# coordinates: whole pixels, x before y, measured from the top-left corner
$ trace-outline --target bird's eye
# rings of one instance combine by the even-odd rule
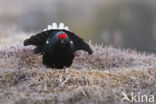
[[[62,34],[60,34],[58,36],[60,40],[62,38]]]
[[[66,39],[67,35],[64,33],[63,32],[62,38],[65,39]]]

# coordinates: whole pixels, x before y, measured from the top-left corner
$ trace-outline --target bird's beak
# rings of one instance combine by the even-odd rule
[[[61,44],[64,44],[64,40],[61,40]]]

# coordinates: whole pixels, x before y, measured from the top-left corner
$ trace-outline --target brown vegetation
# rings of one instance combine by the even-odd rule
[[[156,60],[156,56],[151,54],[139,53],[130,49],[126,50],[122,50],[111,47],[104,47],[100,45],[94,45],[90,44],[94,52],[90,57],[86,52],[81,51],[77,52],[72,66],[65,71],[61,70],[47,68],[42,65],[42,56],[33,54],[33,47],[25,47],[20,44],[7,47],[0,50],[0,100],[1,104],[11,104],[9,103],[19,104],[23,103],[24,104],[50,104],[55,103],[64,104],[88,104],[86,103],[95,104],[105,104],[103,103],[112,104],[120,104],[123,96],[122,93],[123,91],[129,94],[132,92],[137,93],[139,92],[143,94],[150,94],[156,95]]]

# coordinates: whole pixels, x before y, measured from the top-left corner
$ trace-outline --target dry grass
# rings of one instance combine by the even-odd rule
[[[88,56],[86,52],[80,51],[76,53],[76,56],[72,65],[71,68],[67,68],[66,73],[62,70],[51,69],[46,67],[42,65],[42,56],[33,54],[32,47],[23,47],[21,43],[9,46],[0,50],[0,100],[1,104],[57,104],[95,104],[121,104],[122,93],[123,91],[129,94],[132,92],[136,93],[141,92],[139,93],[151,95],[152,94],[156,96],[156,55],[152,54],[139,53],[130,49],[126,50],[117,49],[112,47],[103,47],[99,45],[94,45],[90,44],[94,52],[92,56]]]

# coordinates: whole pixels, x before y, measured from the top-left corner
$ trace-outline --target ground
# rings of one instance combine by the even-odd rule
[[[22,42],[27,36],[21,34],[21,36],[13,36],[1,37],[0,46],[1,47],[0,52],[0,104],[63,104],[129,104],[129,101],[122,101],[123,96],[123,92],[127,94],[131,100],[131,93],[140,94],[152,95],[156,96],[156,54],[149,54],[128,49],[123,50],[115,48],[111,46],[99,45],[93,45],[90,41],[89,45],[90,44],[93,50],[93,54],[89,56],[86,52],[78,51],[71,67],[66,69],[66,71],[62,70],[47,68],[42,64],[42,57],[33,53],[33,46],[24,47]],[[132,104],[135,102],[130,102]],[[155,100],[156,103],[156,97]]]

